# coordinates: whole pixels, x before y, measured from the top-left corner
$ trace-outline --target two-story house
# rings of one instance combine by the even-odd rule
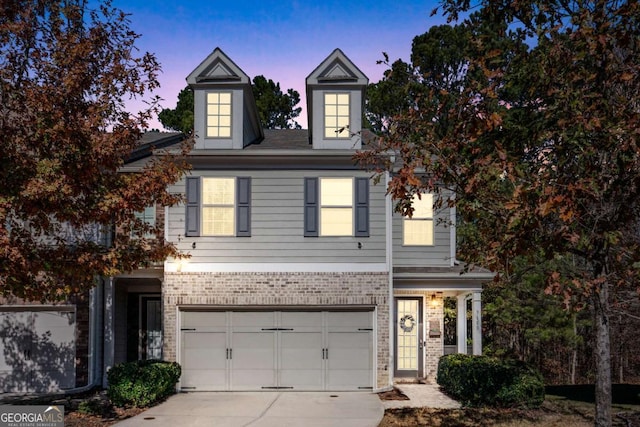
[[[170,190],[185,196],[185,203],[169,208],[150,208],[140,215],[165,226],[165,237],[190,258],[168,260],[161,265],[102,280],[91,295],[89,377],[102,378],[110,366],[128,360],[161,358],[182,364],[181,390],[383,390],[401,378],[435,378],[438,358],[446,352],[481,353],[481,284],[493,277],[485,270],[462,274],[456,258],[455,212],[448,208],[435,211],[431,194],[416,199],[413,218],[404,218],[395,213],[384,180],[375,185],[371,173],[354,164],[353,153],[366,148],[370,134],[361,130],[367,78],[340,49],[334,50],[306,78],[308,130],[263,130],[260,123],[249,76],[219,49],[215,49],[186,79],[195,92],[195,144],[188,158],[193,170]],[[145,146],[169,147],[180,140],[179,135],[155,134]],[[135,173],[152,153],[146,148],[127,164],[123,172]],[[449,321],[456,312],[454,324],[445,323],[445,305]]]
[[[352,159],[354,151],[367,148],[361,130],[367,77],[337,48],[306,77],[308,130],[263,130],[258,118],[249,76],[219,49],[215,49],[186,79],[195,92],[195,143],[189,159],[194,170],[171,190],[185,195],[185,204],[165,209],[166,238],[191,256],[187,259],[166,261],[161,280],[162,358],[180,362],[183,372],[179,387],[183,390],[377,390],[390,386],[396,377],[434,377],[438,358],[443,354],[444,298],[454,298],[458,311],[456,352],[468,352],[467,335],[472,338],[472,353],[481,353],[480,303],[481,283],[493,277],[487,272],[461,274],[455,258],[455,227],[437,220],[440,214],[455,220],[454,211],[434,212],[432,196],[425,195],[416,201],[416,211],[411,220],[395,214],[384,182],[374,186],[370,172],[361,169]],[[467,316],[473,321],[467,334]]]

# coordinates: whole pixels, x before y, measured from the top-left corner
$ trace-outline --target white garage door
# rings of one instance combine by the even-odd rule
[[[75,387],[75,313],[72,307],[29,311],[25,308],[11,307],[11,311],[0,311],[0,390],[7,392],[48,392]]]
[[[336,312],[328,311],[316,312],[282,311],[210,312],[182,311],[181,316],[181,361],[182,369],[181,388],[185,390],[352,390],[371,389],[373,378],[373,311],[351,312]]]

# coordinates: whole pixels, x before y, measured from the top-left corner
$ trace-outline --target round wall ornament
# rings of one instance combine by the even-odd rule
[[[409,314],[407,314],[401,318],[399,324],[400,324],[400,328],[405,332],[411,332],[413,329],[415,325],[415,320],[413,316]]]

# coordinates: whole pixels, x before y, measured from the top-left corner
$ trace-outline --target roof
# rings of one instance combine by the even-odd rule
[[[275,149],[294,149],[307,150],[312,148],[309,142],[309,134],[307,129],[264,129],[264,138],[260,143],[249,145],[244,149],[248,150]]]
[[[257,143],[247,146],[244,150],[267,150],[271,149],[292,150],[313,150],[309,137],[309,131],[306,129],[264,129],[264,139]],[[361,133],[363,149],[368,144],[372,142],[377,137],[374,133],[364,128]]]

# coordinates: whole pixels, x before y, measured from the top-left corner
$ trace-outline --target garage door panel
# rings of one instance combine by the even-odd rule
[[[281,312],[281,326],[284,328],[293,328],[297,331],[303,330],[307,331],[311,330],[322,331],[323,316],[323,312]]]
[[[327,381],[330,388],[338,390],[363,388],[372,386],[372,370],[373,366],[372,359],[372,332],[361,332],[339,333],[329,333],[329,352],[327,373],[328,377]]]
[[[292,387],[297,390],[318,390],[323,388],[323,357],[322,332],[282,332],[280,338],[280,350],[279,371],[280,385],[284,387]]]
[[[234,331],[232,334],[232,350],[231,373],[232,388],[235,390],[249,390],[260,389],[263,387],[273,387],[276,385],[275,340],[275,332],[236,332],[234,324]]]
[[[183,335],[183,365],[187,366],[194,369],[204,369],[208,368],[215,369],[225,369],[226,365],[226,334],[222,333],[214,333],[208,332],[204,333],[198,332],[185,332]]]
[[[322,333],[293,333],[281,333],[281,356],[280,365],[281,369],[322,369]]]
[[[226,332],[227,316],[226,312],[210,312],[184,311],[182,314],[182,328],[187,329],[195,329],[201,332],[215,331]]]
[[[204,390],[208,391],[217,390],[226,390],[226,370],[196,369],[189,369],[187,370],[183,370],[181,379],[182,388],[187,389],[195,388],[197,390]]]
[[[329,312],[327,315],[327,324],[329,331],[356,331],[360,329],[372,329],[372,312],[368,311],[364,311],[362,312]]]
[[[260,330],[263,328],[273,328],[275,324],[275,312],[232,312],[232,326],[234,331],[239,330],[237,331],[245,330],[249,331],[254,330]]]

